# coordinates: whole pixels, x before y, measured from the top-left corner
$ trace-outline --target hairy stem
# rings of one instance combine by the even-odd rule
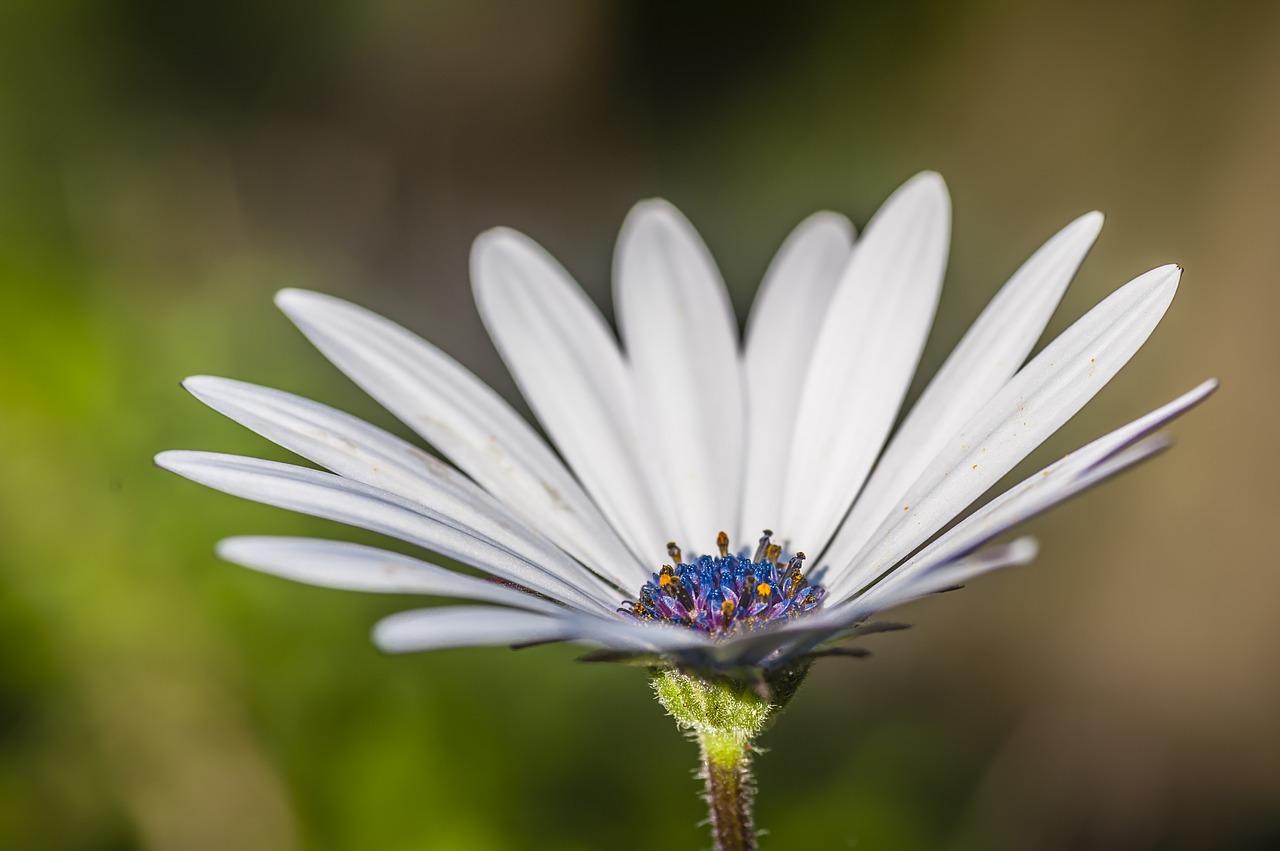
[[[710,812],[710,820],[716,851],[754,851],[758,848],[752,814],[754,787],[750,769],[749,743],[742,741],[740,737],[712,731],[699,731],[698,735],[703,762],[702,775],[706,784],[706,798]]]

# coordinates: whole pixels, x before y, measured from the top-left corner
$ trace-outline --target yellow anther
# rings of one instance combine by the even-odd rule
[[[734,604],[728,600],[724,600],[721,605],[721,610],[722,614],[726,619],[730,617],[734,609]]]
[[[768,562],[776,563],[780,556],[782,548],[777,544],[772,544],[767,547],[766,558]]]
[[[762,597],[768,597],[771,593],[771,587],[766,583],[761,583],[757,585],[756,590],[757,594]]]
[[[718,534],[716,543],[721,557],[727,557],[729,550],[729,539],[727,535],[724,531],[720,531]]]

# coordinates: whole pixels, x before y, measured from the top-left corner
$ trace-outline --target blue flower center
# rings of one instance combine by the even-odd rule
[[[753,557],[730,555],[728,537],[721,531],[717,541],[719,557],[703,555],[688,563],[682,562],[680,549],[673,543],[667,546],[674,565],[664,565],[641,589],[636,601],[626,601],[618,611],[637,620],[684,626],[709,635],[720,637],[777,624],[811,611],[820,605],[826,593],[824,588],[809,583],[802,572],[804,553],[797,553],[785,562],[780,561],[781,547],[771,542],[771,532],[766,531]]]

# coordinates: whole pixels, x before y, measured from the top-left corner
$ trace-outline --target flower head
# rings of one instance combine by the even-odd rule
[[[279,294],[277,304],[328,358],[451,463],[350,415],[277,390],[209,376],[186,380],[198,399],[324,469],[202,452],[162,452],[159,465],[228,493],[373,530],[480,570],[488,580],[369,546],[315,539],[247,537],[224,540],[217,551],[228,561],[322,586],[458,598],[480,604],[419,609],[391,616],[374,630],[379,647],[396,652],[455,646],[572,641],[600,647],[603,656],[712,671],[777,672],[854,634],[874,612],[963,583],[988,569],[1030,561],[1037,550],[1029,538],[992,546],[991,541],[1018,524],[1168,446],[1155,430],[1213,392],[1213,381],[1062,458],[938,534],[1094,396],[1142,345],[1170,304],[1181,272],[1175,265],[1156,268],[1117,290],[1024,364],[1103,223],[1095,212],[1070,223],[1023,264],[978,318],[894,432],[893,428],[933,320],[949,246],[949,199],[940,177],[925,172],[895,192],[857,240],[843,217],[821,212],[796,227],[771,264],[740,343],[727,293],[708,251],[687,221],[665,201],[639,203],[622,226],[613,273],[620,340],[564,269],[530,239],[507,229],[488,231],[475,242],[472,267],[477,304],[491,336],[555,450],[498,395],[455,361],[397,324],[336,298],[289,289]]]

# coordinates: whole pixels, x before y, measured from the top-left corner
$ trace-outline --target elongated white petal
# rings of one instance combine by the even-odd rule
[[[474,530],[530,562],[556,568],[562,575],[581,578],[587,575],[581,567],[465,476],[413,445],[355,417],[295,395],[234,380],[201,376],[186,379],[184,386],[206,404],[270,440],[345,477],[403,497]],[[617,565],[610,564],[608,576],[624,591],[635,585],[634,578],[617,570]]]
[[[802,390],[783,502],[783,519],[777,532],[796,549],[822,552],[861,487],[892,426],[919,359],[935,311],[948,251],[951,209],[945,187],[938,175],[924,172],[896,191],[869,223],[836,290],[815,345],[810,368]]]
[[[571,554],[604,574],[608,563],[628,558],[625,548],[573,478],[540,437],[494,391],[438,349],[394,323],[340,299],[298,290],[285,290],[277,295],[277,304],[337,367],[526,522]]]
[[[440,648],[492,644],[525,644],[561,641],[585,643],[633,653],[700,653],[710,645],[705,638],[689,630],[648,627],[622,620],[609,620],[568,613],[552,616],[488,607],[455,607],[411,610],[387,617],[375,626],[374,641],[385,652],[410,652]]]
[[[847,565],[895,507],[908,488],[923,473],[928,464],[974,413],[1019,369],[1043,331],[1075,273],[1096,238],[1104,219],[1100,213],[1090,213],[1073,222],[1053,237],[1016,272],[977,319],[932,380],[895,435],[820,563]]]
[[[1119,371],[1151,334],[1173,298],[1181,271],[1174,265],[1147,272],[1119,289],[1061,334],[1010,380],[962,429],[903,498],[847,571],[834,564],[829,587],[836,600],[881,575],[963,510],[1078,411]]]
[[[1217,381],[1207,381],[1171,402],[1135,421],[1100,438],[1060,459],[1017,485],[978,510],[934,541],[893,572],[884,584],[897,581],[900,574],[906,577],[955,560],[983,546],[995,537],[1164,449],[1169,445],[1167,438],[1152,433],[1207,398],[1217,387]]]
[[[416,594],[473,600],[515,607],[550,614],[562,614],[565,610],[550,601],[491,581],[462,574],[401,554],[352,543],[308,538],[245,536],[220,541],[216,550],[220,558],[239,565],[299,582],[329,588],[377,593]]]
[[[804,377],[808,372],[815,340],[852,247],[853,228],[844,216],[822,211],[805,219],[787,238],[768,269],[747,323],[743,359],[747,404],[742,519],[733,538],[750,540],[764,529],[775,529],[781,520],[782,494]]]
[[[998,503],[991,512],[983,511],[974,523],[968,524],[953,535],[949,533],[938,540],[936,548],[930,546],[888,576],[894,580],[901,571],[906,582],[918,575],[931,574],[940,563],[945,565],[976,550],[1004,532],[1152,457],[1165,451],[1172,446],[1172,440],[1166,435],[1156,434],[1120,449],[1095,465],[1072,474],[1064,470],[1048,472],[1055,479],[1052,483],[1038,489],[1032,481],[1032,487],[1017,493],[1014,498]]]
[[[661,479],[657,462],[638,432],[641,422],[631,376],[611,332],[600,313],[562,267],[537,245],[514,231],[497,228],[478,237],[472,252],[472,275],[477,303],[486,327],[529,404],[600,509],[637,557],[614,568],[629,590],[641,585],[664,556],[674,523],[664,507],[668,500],[657,491]]]
[[[990,547],[938,566],[931,570],[893,574],[885,582],[873,587],[851,604],[857,609],[880,611],[963,584],[980,575],[1002,567],[1029,564],[1037,557],[1040,548],[1034,538],[1023,537],[1003,545]]]
[[[737,346],[737,326],[725,288],[708,250],[686,219],[668,203],[654,200],[637,204],[622,226],[615,258],[615,301],[619,325],[644,411],[652,424],[659,457],[687,551],[708,552],[719,531],[732,529],[738,520],[744,437],[744,404]]]
[[[484,606],[453,606],[401,612],[383,619],[374,628],[373,637],[375,644],[386,653],[402,653],[451,648],[482,646],[527,644],[566,640],[572,637],[572,629],[565,620],[536,613]]]
[[[156,459],[157,465],[202,484],[237,496],[389,535],[463,562],[586,611],[610,611],[616,606],[607,589],[578,584],[541,566],[522,559],[481,534],[452,519],[396,495],[325,472],[251,458],[202,452],[177,451],[161,453]]]

